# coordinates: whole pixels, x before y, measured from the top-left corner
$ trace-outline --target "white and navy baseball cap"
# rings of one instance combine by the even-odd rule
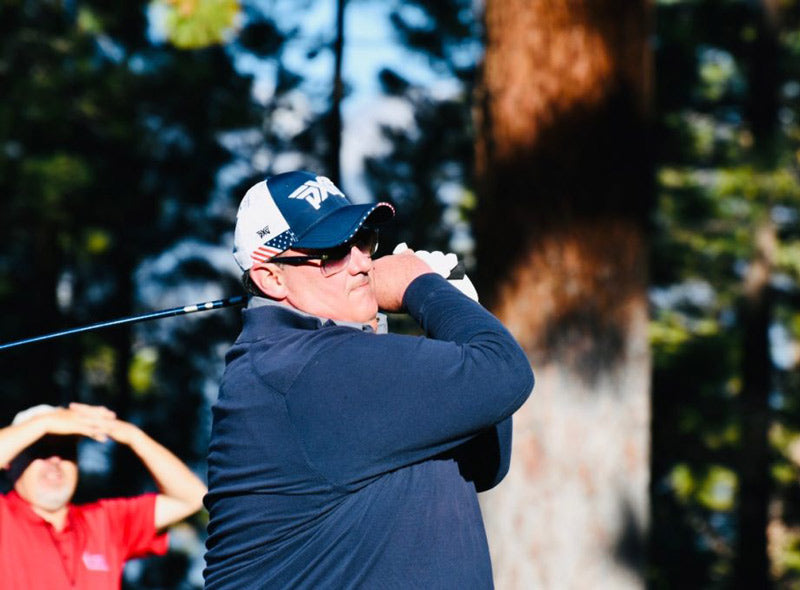
[[[252,186],[246,193],[239,206],[234,235],[234,257],[243,271],[250,269],[255,262],[266,262],[286,249],[325,249],[337,246],[350,240],[363,224],[381,224],[394,216],[394,207],[388,203],[352,204],[338,187],[328,178],[305,171],[293,171],[270,177]]]

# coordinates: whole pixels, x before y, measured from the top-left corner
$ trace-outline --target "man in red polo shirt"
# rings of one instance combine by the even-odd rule
[[[0,589],[39,589],[58,590],[64,588],[87,590],[119,588],[125,560],[149,554],[164,554],[167,550],[167,539],[164,528],[185,518],[201,508],[206,486],[177,457],[133,424],[117,419],[113,412],[103,407],[72,403],[68,408],[36,406],[18,414],[12,425],[0,430],[0,467],[5,465],[14,484],[13,490],[0,497]],[[129,446],[151,474],[160,492],[128,498],[106,499],[80,506],[70,504],[79,478],[75,443],[81,435],[99,441],[112,440]]]

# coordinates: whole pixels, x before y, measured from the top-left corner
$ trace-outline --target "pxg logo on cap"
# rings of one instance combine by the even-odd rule
[[[303,199],[309,203],[315,210],[319,210],[322,202],[330,195],[345,196],[328,177],[318,176],[313,180],[308,180],[288,195],[288,199]]]
[[[394,208],[388,203],[352,204],[338,187],[328,178],[304,171],[294,171],[273,176],[256,184],[247,191],[239,206],[234,236],[234,257],[242,270],[246,271],[256,263],[266,262],[278,254],[290,248],[305,249],[325,249],[334,247],[349,240],[364,223],[377,224],[385,222],[394,215]]]

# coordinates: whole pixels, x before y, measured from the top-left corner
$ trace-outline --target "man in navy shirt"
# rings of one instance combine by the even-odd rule
[[[209,492],[205,500],[210,515],[205,588],[491,588],[491,562],[476,493],[495,486],[507,472],[510,457],[511,417],[532,391],[534,377],[523,351],[496,318],[456,288],[410,251],[373,260],[377,239],[376,226],[392,217],[395,210],[386,203],[354,205],[326,178],[300,171],[276,175],[251,187],[241,203],[236,223],[234,253],[252,297],[243,315],[243,330],[226,357],[226,368],[215,407],[209,455]],[[380,311],[409,313],[425,331],[425,337],[388,334]]]

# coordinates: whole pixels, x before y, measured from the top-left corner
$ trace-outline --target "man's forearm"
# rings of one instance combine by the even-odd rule
[[[40,421],[31,420],[17,425],[9,426],[0,430],[0,468],[4,468],[26,448],[35,442],[45,434],[46,430]]]
[[[161,528],[178,521],[195,512],[201,508],[203,497],[207,490],[205,484],[173,453],[138,428],[129,442],[129,446],[141,460],[150,473],[164,498],[156,505],[156,527]]]

